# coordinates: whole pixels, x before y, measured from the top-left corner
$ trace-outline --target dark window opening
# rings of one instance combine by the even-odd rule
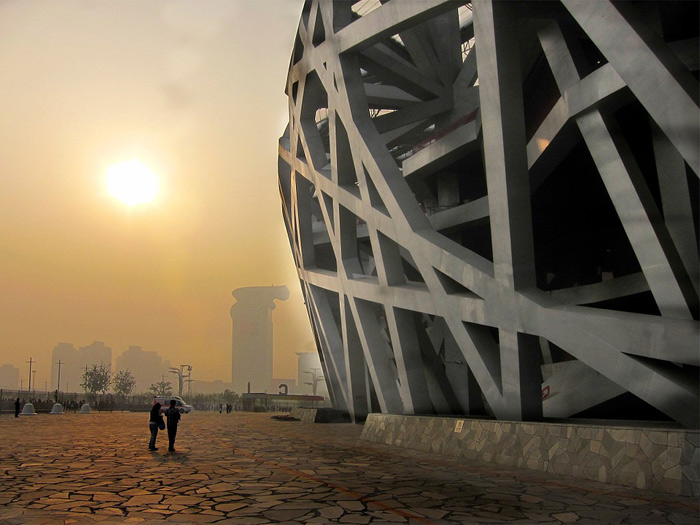
[[[335,254],[330,244],[324,244],[320,245],[315,245],[314,250],[316,266],[320,269],[336,272],[337,270],[337,263]]]
[[[639,272],[641,269],[604,184],[584,143],[580,141],[564,160],[536,190],[532,196],[532,216],[537,286],[543,290],[554,290],[602,282],[604,277],[618,277]]]
[[[585,305],[586,306],[594,308],[611,310],[642,314],[660,315],[659,309],[650,291],[640,293]]]

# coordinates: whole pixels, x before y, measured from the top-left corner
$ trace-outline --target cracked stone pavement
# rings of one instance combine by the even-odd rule
[[[158,433],[158,452],[148,452],[148,413],[115,412],[24,417],[0,416],[0,524],[109,523],[148,523],[152,522],[260,524],[271,523],[569,523],[700,524],[700,504],[694,499],[464,460],[360,441],[361,425],[310,423],[272,420],[269,413],[194,413],[183,416],[174,453],[167,453],[167,433]]]

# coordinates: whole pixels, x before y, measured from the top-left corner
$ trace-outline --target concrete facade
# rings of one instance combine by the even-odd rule
[[[303,10],[286,83],[290,123],[279,144],[279,180],[283,214],[333,404],[361,421],[368,413],[486,415],[502,420],[539,420],[546,416],[667,420],[697,429],[700,418],[698,292],[698,188],[700,128],[698,101],[698,6],[696,2],[623,2],[574,0],[527,2],[425,0],[420,2],[382,2],[308,1]]]

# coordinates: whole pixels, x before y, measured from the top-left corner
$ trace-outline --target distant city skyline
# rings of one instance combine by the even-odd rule
[[[51,381],[51,351],[58,342],[67,341],[79,346],[102,340],[118,354],[135,344],[157,352],[174,364],[193,363],[196,376],[202,380],[229,379],[231,290],[246,286],[286,284],[291,297],[276,310],[275,377],[295,377],[296,354],[314,343],[282,217],[278,191],[276,148],[288,120],[284,83],[303,0],[234,1],[202,0],[193,1],[99,2],[35,0],[31,2],[0,2],[0,65],[3,71],[0,134],[2,192],[0,196],[0,362],[18,367],[26,385],[29,357],[36,361],[38,386]],[[106,174],[111,165],[136,159],[159,175],[161,191],[152,203],[128,206],[108,193]]]
[[[128,370],[133,374],[136,381],[134,393],[148,393],[150,385],[163,379],[171,383],[175,394],[178,387],[176,377],[170,375],[169,371],[172,364],[154,351],[143,350],[140,346],[131,345],[128,349],[112,359],[111,369],[113,373],[123,370]],[[96,359],[82,358],[85,363],[75,364],[79,351],[92,348],[112,352],[103,342],[94,342],[90,345],[77,348],[71,343],[62,342],[56,345],[53,352],[55,364],[51,379],[37,380],[31,389],[40,392],[53,392],[57,389],[58,373],[58,360],[61,359],[61,392],[80,392],[81,375],[85,365],[97,364]],[[284,390],[283,385],[287,385],[288,394],[311,394],[313,390],[313,382],[317,380],[317,395],[329,396],[322,374],[319,354],[313,350],[306,352],[297,352],[296,377],[271,377],[268,383],[259,390],[274,393]],[[29,386],[29,364],[26,363],[26,376],[22,374],[21,368],[13,364],[5,363],[0,365],[0,390],[26,390]],[[239,394],[246,390],[236,390],[231,381],[220,379],[208,380],[198,379],[195,374],[190,386],[185,386],[182,392],[193,393],[220,393],[229,388]],[[68,361],[63,360],[72,354],[73,367]],[[32,359],[33,371],[40,361]]]
[[[72,342],[58,342],[53,348],[44,353],[49,353],[50,357],[32,357],[32,370],[36,372],[36,390],[44,391],[45,387],[50,391],[56,390],[58,378],[58,361],[61,360],[61,390],[81,391],[79,385],[85,365],[99,364],[107,359],[112,372],[128,369],[135,377],[137,381],[137,387],[142,387],[143,381],[138,378],[145,376],[133,359],[129,362],[123,359],[135,351],[139,351],[148,356],[154,361],[160,360],[163,364],[158,366],[157,378],[146,385],[145,393],[152,383],[160,380],[163,373],[167,374],[172,363],[158,351],[144,350],[140,345],[131,345],[117,355],[112,355],[112,349],[107,343],[100,341],[94,341],[90,344],[76,347]],[[29,382],[29,363],[18,362],[0,363],[0,388],[11,389],[19,388],[19,382],[25,390]],[[102,345],[110,354],[109,358],[103,357],[87,358],[84,353],[97,345]],[[18,386],[14,386],[10,383],[12,375],[11,368],[19,370]],[[169,377],[165,378],[172,383],[176,383]],[[73,359],[68,359],[67,355],[74,355]],[[82,356],[77,357],[82,350]],[[50,365],[50,372],[46,371]]]
[[[169,372],[171,366],[178,366],[183,363],[172,363],[166,356],[155,350],[144,349],[138,345],[131,345],[117,355],[108,342],[94,341],[89,344],[78,346],[71,342],[58,342],[51,351],[51,358],[32,358],[33,383],[32,390],[54,392],[58,383],[59,359],[61,363],[60,391],[79,392],[85,365],[104,363],[109,365],[113,373],[123,370],[128,370],[133,374],[136,381],[135,393],[147,393],[152,384],[164,378],[177,390],[177,377]],[[261,391],[277,392],[281,383],[287,384],[290,393],[311,393],[312,387],[306,383],[312,380],[311,374],[320,369],[320,358],[314,348],[310,345],[305,352],[297,352],[293,371],[286,376],[271,374],[259,383]],[[27,389],[29,385],[29,362],[0,363],[0,389],[8,390]],[[228,389],[232,389],[238,393],[243,393],[246,389],[245,384],[236,391],[230,377],[204,379],[197,375],[197,357],[192,355],[193,371],[192,392],[214,393]],[[319,395],[328,395],[325,383],[319,382],[318,387]],[[271,366],[278,357],[272,348]],[[46,372],[48,366],[52,366],[50,372]],[[91,351],[96,352],[91,356]]]

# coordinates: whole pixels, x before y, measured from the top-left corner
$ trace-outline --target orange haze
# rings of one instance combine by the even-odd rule
[[[0,68],[3,77],[0,116],[0,364],[14,364],[26,382],[29,358],[36,360],[36,385],[41,389],[50,378],[51,351],[58,342],[71,342],[77,347],[103,340],[117,358],[130,344],[156,351],[174,364],[192,363],[194,379],[230,381],[232,289],[247,286],[287,284],[292,296],[274,310],[275,377],[296,377],[296,351],[310,350],[312,337],[282,220],[277,185],[277,142],[288,118],[284,84],[303,0],[96,2],[35,0],[0,3]],[[129,208],[106,193],[103,174],[111,163],[137,158],[160,175],[162,190],[154,202]]]

